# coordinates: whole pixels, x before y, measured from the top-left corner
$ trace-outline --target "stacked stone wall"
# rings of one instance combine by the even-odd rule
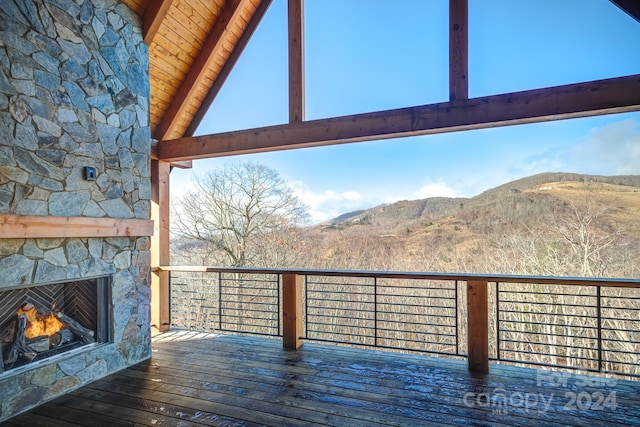
[[[149,165],[150,155],[148,51],[142,39],[140,19],[122,3],[109,0],[1,0],[0,5],[0,214],[99,217],[149,219],[151,194]],[[0,373],[0,421],[108,374],[150,357],[149,304],[150,298],[149,281],[150,265],[149,238],[110,238],[4,239],[0,235],[0,289],[58,281],[107,275],[112,276],[113,294],[114,343],[18,374]],[[97,172],[95,180],[85,180],[84,167],[93,167]]]

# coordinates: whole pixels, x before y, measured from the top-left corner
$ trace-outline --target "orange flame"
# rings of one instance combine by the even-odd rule
[[[24,313],[27,318],[27,327],[25,331],[25,338],[30,339],[45,335],[51,336],[64,328],[64,326],[53,313],[46,315],[39,315],[32,304],[26,304],[17,311],[18,316]]]

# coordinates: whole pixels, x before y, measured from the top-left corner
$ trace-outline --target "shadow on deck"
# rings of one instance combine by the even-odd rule
[[[210,425],[239,426],[264,425],[305,425],[365,426],[382,425],[423,426],[438,425],[475,426],[640,425],[640,382],[568,373],[493,365],[489,374],[470,374],[466,361],[306,343],[299,351],[283,350],[281,341],[273,339],[176,331],[155,336],[153,359],[105,378],[7,421],[6,426],[53,426]]]

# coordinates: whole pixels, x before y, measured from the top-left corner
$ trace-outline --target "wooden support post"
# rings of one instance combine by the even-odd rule
[[[468,369],[473,372],[486,373],[489,371],[488,319],[488,304],[487,291],[488,285],[487,281],[470,281],[467,282],[467,305],[468,327]]]
[[[468,99],[468,0],[449,0],[449,73],[450,101],[464,99]]]
[[[151,160],[152,197],[152,218],[154,222],[154,234],[152,238],[151,253],[152,274],[151,281],[151,326],[160,332],[168,331],[170,327],[169,271],[160,271],[158,267],[169,265],[170,261],[169,249],[169,214],[170,210],[169,197],[169,182],[170,164],[156,160]]]
[[[304,34],[303,23],[304,17],[302,0],[288,0],[288,33],[289,77],[289,123],[301,122],[305,120],[305,101],[304,78]]]
[[[303,276],[295,274],[283,274],[282,284],[283,288],[283,300],[282,304],[283,310],[283,348],[296,349],[304,345],[301,337],[303,333],[302,291]]]

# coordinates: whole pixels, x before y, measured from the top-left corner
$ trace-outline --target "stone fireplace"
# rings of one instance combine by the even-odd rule
[[[113,315],[111,301],[110,277],[101,277],[13,289],[0,292],[0,346],[3,356],[0,360],[0,375],[9,375],[49,361],[55,357],[62,357],[74,350],[80,349],[84,350],[112,342]],[[19,320],[23,315],[24,321]]]
[[[94,278],[109,278],[110,286],[103,290],[101,298],[106,310],[101,312],[108,320],[108,338],[50,357],[17,367],[7,367],[0,376],[0,422],[14,415],[117,371],[146,359],[151,355],[149,306],[151,295],[149,284],[149,237],[110,237],[102,238],[35,239],[0,239],[0,254],[13,253],[0,257],[0,301],[4,304],[7,297],[14,301],[2,319],[4,326],[17,307],[29,302],[45,311],[50,310],[51,300],[56,298],[56,307],[93,331],[97,339],[104,324],[97,318],[95,324],[84,314],[68,306],[78,302],[77,294],[88,290]],[[62,292],[60,283],[65,283],[65,302],[54,296],[42,302],[29,294],[44,285],[51,290],[52,295]],[[100,317],[97,307],[95,316]]]
[[[0,229],[11,222],[21,224],[24,234],[0,232],[0,328],[11,322],[16,310],[29,302],[39,311],[60,311],[94,333],[95,342],[83,343],[60,354],[50,354],[46,343],[29,364],[24,359],[3,368],[0,377],[0,423],[17,414],[147,358],[151,356],[150,321],[150,234],[125,227],[113,232],[116,221],[149,222],[151,206],[148,49],[143,40],[140,18],[118,0],[1,0],[0,5],[0,187]],[[103,292],[89,303],[78,296],[102,288]],[[98,278],[109,278],[106,289]],[[3,343],[3,358],[9,344]],[[43,227],[40,218],[50,220]],[[35,290],[47,290],[38,295]]]

